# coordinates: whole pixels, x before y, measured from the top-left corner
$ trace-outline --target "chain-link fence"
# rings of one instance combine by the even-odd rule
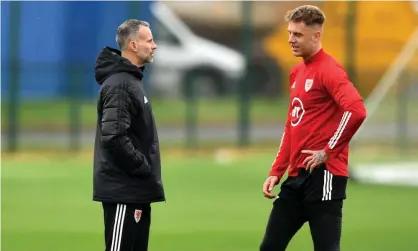
[[[149,21],[158,47],[154,62],[147,71],[146,85],[156,118],[162,144],[188,147],[252,145],[267,143],[278,144],[286,117],[288,102],[288,74],[291,67],[301,59],[292,56],[287,40],[287,26],[283,18],[286,11],[302,4],[315,4],[322,8],[327,16],[323,41],[324,48],[345,66],[361,94],[367,98],[407,42],[408,36],[418,24],[418,19],[410,2],[385,3],[363,2],[220,2],[80,2],[76,3],[28,2],[2,2],[2,149],[17,150],[25,148],[79,149],[92,148],[96,119],[96,101],[98,86],[94,80],[94,62],[99,51],[106,45],[117,47],[114,38],[117,26],[129,17]],[[387,124],[397,124],[391,134],[394,142],[402,147],[410,148],[415,144],[410,133],[415,131],[413,105],[409,105],[407,112],[400,108],[415,100],[413,93],[417,91],[413,82],[417,78],[409,75],[407,82],[411,84],[401,92],[396,91],[388,105],[386,112],[381,109]],[[389,131],[377,121],[380,129],[375,131],[371,123],[366,127],[376,133]],[[384,22],[388,10],[396,22]],[[384,28],[398,32],[381,32]],[[408,140],[409,144],[401,144],[404,140]]]

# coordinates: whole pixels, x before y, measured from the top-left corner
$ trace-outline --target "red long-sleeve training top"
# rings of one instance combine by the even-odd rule
[[[366,118],[366,110],[362,98],[349,79],[342,66],[334,59],[321,49],[317,54],[307,61],[303,61],[294,67],[290,73],[290,102],[287,121],[278,152],[270,172],[271,176],[282,177],[289,167],[288,176],[297,176],[299,168],[304,168],[303,161],[310,155],[301,153],[302,150],[325,150],[329,156],[325,166],[334,175],[348,177],[348,153],[350,140]]]

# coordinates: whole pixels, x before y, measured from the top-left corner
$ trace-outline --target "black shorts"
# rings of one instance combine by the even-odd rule
[[[148,251],[148,246],[151,218],[151,209],[150,204],[125,204],[103,203],[105,231],[105,251]]]
[[[342,200],[346,198],[346,187],[348,178],[344,176],[339,176],[333,175],[323,164],[322,166],[314,169],[312,173],[310,173],[303,168],[300,168],[298,176],[293,177],[289,177],[282,183],[279,197],[288,200],[294,201],[297,203],[308,203],[320,201],[338,200]]]
[[[332,175],[324,166],[316,169],[310,174],[304,169],[300,169],[298,177],[289,177],[282,184],[278,199],[274,201],[273,206],[262,243],[260,247],[260,251],[284,251],[293,237],[299,229],[303,226],[305,222],[309,223],[315,251],[339,251],[342,225],[342,217],[343,201],[346,197],[346,192],[347,178],[345,177]]]

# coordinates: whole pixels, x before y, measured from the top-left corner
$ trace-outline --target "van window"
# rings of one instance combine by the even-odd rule
[[[165,43],[167,43],[166,44],[179,46],[180,42],[176,36],[161,22],[156,18],[154,18],[154,22],[152,25],[152,30],[154,35],[154,39],[158,45],[158,43]]]

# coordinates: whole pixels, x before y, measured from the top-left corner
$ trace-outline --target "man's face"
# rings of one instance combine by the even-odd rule
[[[138,60],[144,64],[153,62],[153,56],[154,52],[157,48],[157,46],[154,41],[152,33],[149,27],[143,26],[142,25],[137,33],[137,36],[135,40],[131,41],[132,45],[132,49],[136,54]]]
[[[296,22],[290,21],[288,25],[288,31],[289,37],[288,41],[292,49],[294,56],[299,57],[307,57],[311,56],[315,49],[315,46],[319,41],[321,34],[317,27],[313,27],[307,26],[302,22]]]

